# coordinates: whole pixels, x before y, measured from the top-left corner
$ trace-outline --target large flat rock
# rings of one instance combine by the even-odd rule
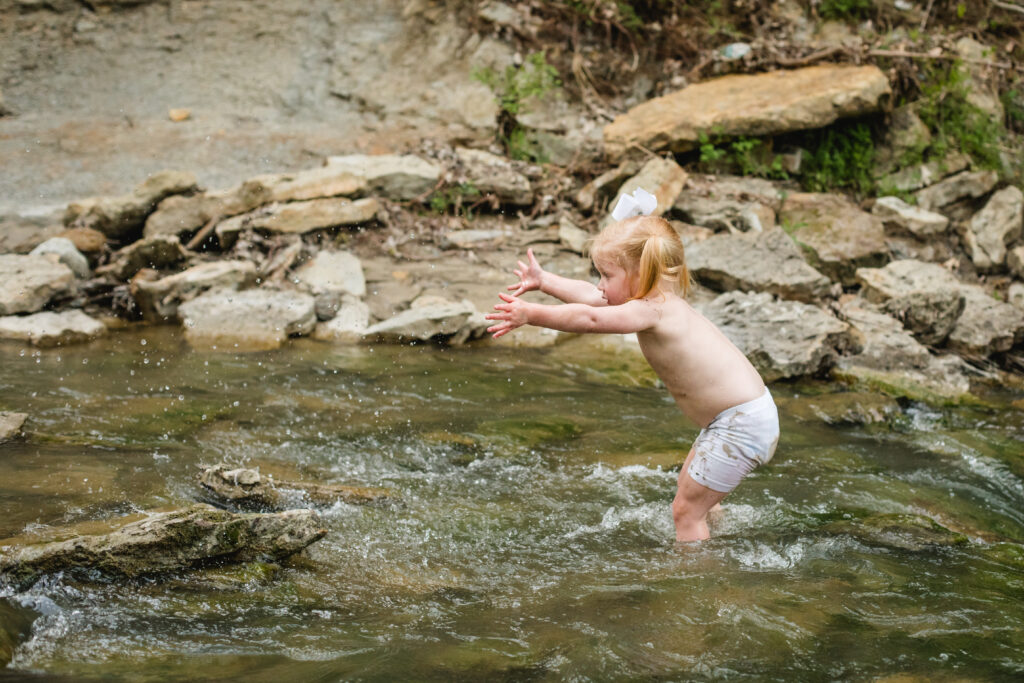
[[[823,127],[839,119],[879,111],[891,94],[888,79],[876,66],[821,65],[788,71],[779,71],[750,75],[729,75],[689,86],[680,91],[644,102],[617,118],[603,130],[606,154],[613,160],[621,158],[636,144],[651,150],[685,151],[695,147],[701,133],[732,136],[747,135],[751,136],[774,135],[790,131]]]

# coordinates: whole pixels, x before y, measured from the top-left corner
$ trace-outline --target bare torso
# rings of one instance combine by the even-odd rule
[[[638,332],[638,339],[644,356],[661,379],[683,413],[703,429],[723,410],[757,398],[764,393],[764,384],[758,372],[739,349],[714,325],[679,296],[668,292],[662,296],[654,295],[648,301],[660,310],[659,320],[654,326]]]

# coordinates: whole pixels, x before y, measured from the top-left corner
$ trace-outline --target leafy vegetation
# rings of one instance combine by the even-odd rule
[[[873,8],[873,4],[872,0],[822,0],[818,8],[819,15],[826,19],[835,19],[858,18],[865,16]]]
[[[871,194],[875,184],[873,175],[875,148],[871,128],[865,121],[839,123],[820,130],[810,131],[804,137],[803,147],[811,151],[801,175],[804,188],[814,191],[827,191],[841,188],[863,195]]]
[[[744,175],[778,179],[787,179],[788,175],[783,167],[781,157],[772,153],[771,145],[763,139],[743,136],[731,139],[719,137],[713,139],[701,131],[698,135],[699,149],[699,163],[707,170],[729,170]]]
[[[440,214],[452,212],[468,219],[473,218],[471,201],[482,197],[479,189],[471,183],[461,183],[457,185],[446,187],[434,193],[430,198],[429,203],[432,210]]]
[[[520,66],[510,65],[501,73],[489,67],[473,71],[473,77],[488,86],[494,93],[500,109],[499,118],[499,138],[511,159],[541,162],[545,161],[539,149],[529,139],[526,132],[516,118],[520,112],[524,101],[532,97],[540,98],[562,86],[557,69],[548,63],[543,51],[530,54]]]
[[[968,155],[979,167],[1003,171],[999,151],[1000,145],[1006,135],[1002,123],[969,102],[969,85],[967,75],[961,64],[955,62],[949,65],[928,65],[925,69],[918,114],[933,134],[932,144],[921,154],[925,158],[942,159],[951,151],[958,150]],[[920,160],[906,159],[905,163]]]

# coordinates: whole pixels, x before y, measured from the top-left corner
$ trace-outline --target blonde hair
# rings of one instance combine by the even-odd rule
[[[688,294],[691,286],[691,277],[685,262],[684,247],[679,235],[666,219],[658,216],[638,216],[611,224],[593,239],[588,250],[592,258],[608,258],[619,265],[632,277],[636,277],[637,290],[630,299],[643,299],[664,280],[671,284],[672,290],[684,297]]]

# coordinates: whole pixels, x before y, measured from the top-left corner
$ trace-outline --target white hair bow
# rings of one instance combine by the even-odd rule
[[[636,188],[631,195],[623,194],[619,199],[611,215],[614,220],[619,221],[636,216],[647,215],[651,215],[657,207],[657,198],[652,194],[641,188]]]

